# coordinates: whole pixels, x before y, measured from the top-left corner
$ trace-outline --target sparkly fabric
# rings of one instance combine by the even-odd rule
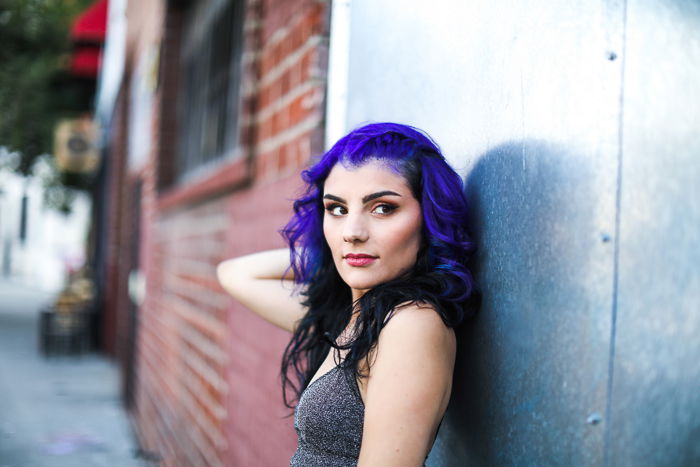
[[[298,435],[298,448],[290,462],[291,467],[303,466],[308,467],[337,467],[356,466],[359,456],[364,416],[364,406],[353,374],[337,366],[311,383],[302,394],[295,410],[294,425]]]

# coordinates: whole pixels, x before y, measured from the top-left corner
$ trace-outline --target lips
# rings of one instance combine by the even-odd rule
[[[360,267],[369,265],[377,259],[377,257],[365,254],[347,254],[344,258],[347,264],[354,267]]]

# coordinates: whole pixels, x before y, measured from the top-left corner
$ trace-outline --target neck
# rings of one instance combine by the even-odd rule
[[[353,303],[355,304],[355,309],[359,299],[370,289],[356,289],[352,288],[351,290]]]

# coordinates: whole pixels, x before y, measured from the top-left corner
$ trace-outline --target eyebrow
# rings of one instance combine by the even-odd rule
[[[396,196],[401,197],[401,195],[395,192],[389,190],[385,190],[367,195],[362,198],[362,203],[365,204],[375,199],[385,196]],[[325,194],[322,198],[331,200],[345,204],[348,202],[344,199],[331,194]]]

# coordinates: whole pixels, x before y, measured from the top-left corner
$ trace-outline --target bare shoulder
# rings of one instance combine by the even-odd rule
[[[380,333],[377,345],[370,354],[370,378],[387,370],[395,376],[401,371],[414,380],[421,377],[434,378],[436,372],[442,374],[446,383],[450,381],[456,353],[456,338],[453,329],[446,326],[438,312],[430,304],[408,304],[397,307]]]
[[[397,306],[380,334],[379,345],[384,341],[420,347],[429,346],[437,346],[448,352],[454,352],[456,345],[455,332],[445,324],[440,314],[432,305],[423,303],[410,303]]]
[[[421,465],[432,443],[439,423],[446,409],[450,397],[456,349],[456,339],[453,331],[445,325],[439,313],[432,306],[421,304],[407,304],[396,308],[380,333],[377,345],[373,350],[369,366],[369,374],[360,389],[365,403],[365,416],[362,445],[359,464],[376,465]]]

